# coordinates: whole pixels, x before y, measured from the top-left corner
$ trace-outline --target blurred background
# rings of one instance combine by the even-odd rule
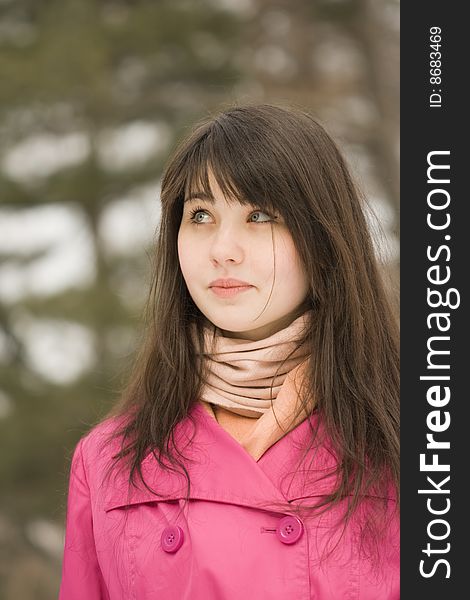
[[[71,454],[79,437],[107,412],[124,384],[139,333],[140,319],[149,280],[149,255],[159,216],[159,187],[162,168],[171,149],[197,119],[231,102],[289,103],[313,113],[338,141],[381,226],[382,238],[373,224],[384,269],[391,277],[391,293],[396,294],[398,261],[399,115],[399,3],[391,0],[0,0],[0,600],[49,600],[57,597],[60,575],[68,472]]]

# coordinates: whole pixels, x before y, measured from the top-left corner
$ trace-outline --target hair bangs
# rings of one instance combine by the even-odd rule
[[[235,143],[225,135],[223,131],[217,129],[214,122],[207,135],[200,138],[190,151],[185,162],[185,175],[184,198],[199,195],[213,196],[210,181],[210,174],[212,174],[228,203],[237,202],[243,205],[250,205],[271,213],[278,212],[283,213],[282,206],[269,192],[265,182],[267,174],[259,169],[259,161],[249,156],[245,148],[243,161],[241,158],[242,150],[239,144]]]

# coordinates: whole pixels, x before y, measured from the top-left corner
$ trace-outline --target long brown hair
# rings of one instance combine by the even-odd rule
[[[189,484],[189,476],[173,437],[174,427],[188,415],[201,390],[203,373],[189,325],[194,324],[201,348],[204,319],[188,292],[179,266],[177,240],[185,195],[196,189],[209,192],[208,170],[212,172],[225,195],[246,204],[256,204],[257,209],[277,212],[283,216],[290,231],[310,284],[308,304],[313,316],[306,338],[311,351],[308,366],[309,393],[305,394],[303,409],[310,415],[315,408],[319,413],[337,456],[339,477],[336,489],[323,503],[328,508],[348,496],[350,514],[366,492],[387,496],[390,485],[398,492],[399,472],[399,376],[398,327],[395,313],[385,291],[364,213],[364,207],[341,154],[330,136],[309,114],[296,109],[267,105],[233,107],[201,122],[179,146],[168,163],[162,179],[161,200],[161,220],[157,236],[153,269],[153,279],[146,311],[145,336],[128,385],[112,415],[126,416],[124,425],[114,434],[122,439],[121,451],[114,458],[129,461],[129,481],[134,482],[137,473],[143,481],[140,464],[151,450],[164,468],[184,470]]]

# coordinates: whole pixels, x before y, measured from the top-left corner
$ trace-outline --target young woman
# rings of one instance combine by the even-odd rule
[[[61,600],[173,600],[244,599],[393,600],[399,597],[398,513],[399,441],[397,324],[382,284],[362,206],[342,156],[324,129],[306,113],[268,105],[232,108],[200,124],[180,146],[168,164],[162,180],[161,214],[145,337],[132,377],[117,409],[77,444],[71,470]]]

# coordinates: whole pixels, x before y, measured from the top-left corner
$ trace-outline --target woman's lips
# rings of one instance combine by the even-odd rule
[[[210,288],[213,292],[215,294],[219,297],[223,298],[227,298],[232,297],[242,292],[248,291],[254,287],[249,285],[247,286],[221,287],[217,286],[213,286]]]

